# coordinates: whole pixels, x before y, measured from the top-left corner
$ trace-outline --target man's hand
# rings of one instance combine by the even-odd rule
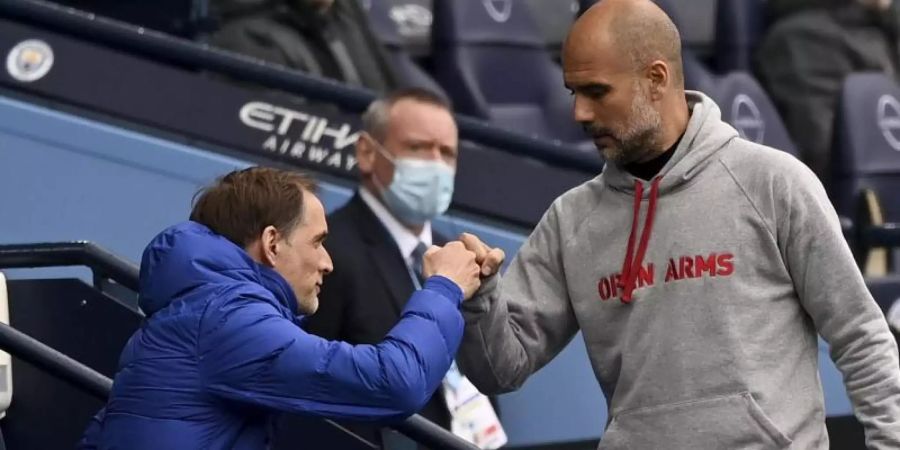
[[[505,258],[505,254],[503,250],[499,248],[490,248],[480,240],[477,236],[467,233],[460,234],[460,240],[468,250],[475,253],[475,261],[480,266],[481,276],[485,278],[497,273]]]
[[[443,248],[436,246],[431,246],[425,253],[423,259],[423,274],[426,278],[435,275],[444,276],[457,284],[463,292],[465,299],[469,299],[478,289],[481,283],[479,276],[480,267],[476,262],[476,254],[468,249],[460,242],[456,241],[446,244]]]

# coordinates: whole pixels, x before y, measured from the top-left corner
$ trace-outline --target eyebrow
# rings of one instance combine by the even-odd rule
[[[313,242],[323,242],[328,236],[328,231],[323,231],[323,232],[319,234],[314,237]]]
[[[403,141],[404,145],[412,147],[413,146],[430,146],[435,145],[435,141],[425,138],[409,138]]]
[[[606,93],[612,90],[612,86],[610,84],[598,82],[589,82],[587,83],[580,84],[573,87],[566,86],[569,90],[588,91],[596,91],[602,93]]]
[[[440,143],[430,139],[425,139],[411,138],[404,141],[404,145],[409,146],[431,146],[436,145],[442,151],[449,151],[454,153],[458,153],[458,148],[447,145],[440,144]]]

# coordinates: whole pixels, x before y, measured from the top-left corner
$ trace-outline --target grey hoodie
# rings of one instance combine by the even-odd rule
[[[743,140],[733,128],[721,121],[719,108],[704,94],[687,92],[692,114],[685,135],[654,184],[641,182],[611,163],[601,175],[557,198],[512,262],[504,278],[488,279],[477,296],[463,305],[467,328],[457,362],[482,392],[497,393],[518,389],[530,374],[547,364],[581,328],[594,372],[609,402],[610,419],[599,449],[828,449],[823,394],[818,374],[817,331],[828,341],[871,449],[900,449],[900,364],[896,345],[883,316],[867,289],[842,235],[838,219],[821,185],[809,169],[790,155]]]

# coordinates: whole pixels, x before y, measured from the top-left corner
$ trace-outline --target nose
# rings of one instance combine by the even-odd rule
[[[577,94],[574,97],[573,113],[575,121],[582,123],[590,123],[594,121],[594,117],[593,110],[590,105],[588,100],[582,96]]]
[[[330,274],[333,270],[333,261],[330,255],[324,246],[320,249],[323,253],[321,260],[321,264],[320,269],[324,275]]]

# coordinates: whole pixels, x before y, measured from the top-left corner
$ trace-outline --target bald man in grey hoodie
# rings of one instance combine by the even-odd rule
[[[461,238],[478,256],[486,279],[477,297],[463,306],[467,327],[457,362],[482,393],[501,393],[518,389],[529,376],[553,359],[581,328],[596,376],[609,402],[610,418],[599,449],[828,449],[823,393],[818,374],[817,333],[827,340],[871,449],[900,449],[900,369],[897,346],[852,257],[824,188],[811,171],[789,154],[741,139],[735,130],[721,120],[719,108],[705,94],[683,90],[679,34],[669,18],[648,0],[605,0],[592,7],[573,26],[563,48],[564,81],[574,96],[574,119],[583,124],[608,162],[601,175],[557,198],[518,253],[502,280],[494,272],[503,255],[469,234]]]

